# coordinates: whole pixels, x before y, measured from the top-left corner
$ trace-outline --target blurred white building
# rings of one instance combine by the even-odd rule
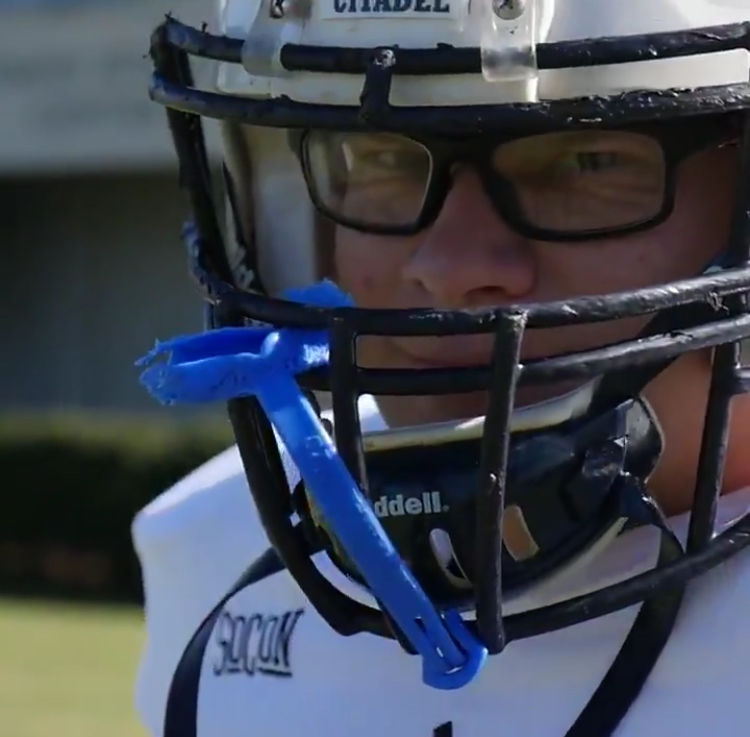
[[[153,403],[138,386],[132,361],[150,347],[154,339],[200,328],[200,305],[188,278],[177,233],[188,209],[177,187],[177,170],[162,108],[148,101],[147,90],[150,62],[146,55],[150,31],[165,11],[199,24],[214,8],[207,0],[148,1],[0,0],[0,408],[92,407],[153,408]]]

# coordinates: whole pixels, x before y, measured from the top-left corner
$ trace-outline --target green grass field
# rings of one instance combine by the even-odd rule
[[[145,730],[138,724],[133,705],[133,683],[143,638],[140,610],[134,608],[65,604],[60,602],[26,601],[0,598],[0,737],[145,737]]]

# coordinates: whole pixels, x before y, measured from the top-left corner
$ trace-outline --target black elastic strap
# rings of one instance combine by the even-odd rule
[[[618,725],[638,696],[657,661],[673,629],[682,602],[684,585],[666,590],[644,602],[622,646],[602,681],[570,729],[566,732],[565,737],[608,737],[613,734]],[[682,547],[672,532],[668,529],[664,519],[652,521],[662,530],[661,545],[657,566],[668,564],[684,555]]]
[[[670,635],[680,607],[685,586],[668,590],[644,602],[626,639],[604,678],[565,737],[609,737],[638,696]],[[284,569],[283,564],[272,547],[250,565],[226,595],[222,598],[197,629],[184,651],[173,676],[167,701],[164,725],[164,737],[197,737],[197,713],[200,677],[206,649],[212,632],[226,602],[242,590]],[[681,546],[664,522],[656,521],[657,526],[663,531],[658,565],[665,565],[684,554]]]
[[[205,652],[216,622],[220,615],[226,602],[241,590],[283,570],[284,566],[274,549],[270,548],[251,564],[198,627],[184,651],[172,679],[167,700],[164,723],[163,737],[197,737],[197,713],[200,678]]]

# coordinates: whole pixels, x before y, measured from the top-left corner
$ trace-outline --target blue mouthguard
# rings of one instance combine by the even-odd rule
[[[312,498],[370,588],[423,659],[423,682],[441,689],[458,689],[473,680],[487,658],[487,650],[468,628],[456,610],[438,612],[390,541],[366,498],[344,464],[319,419],[294,378],[298,374],[328,364],[330,351],[327,332],[287,328],[246,327],[217,329],[197,335],[180,337],[158,344],[136,364],[145,367],[140,382],[163,404],[196,403],[256,396],[296,464]],[[329,281],[285,294],[288,299],[326,307],[351,307],[351,299]]]

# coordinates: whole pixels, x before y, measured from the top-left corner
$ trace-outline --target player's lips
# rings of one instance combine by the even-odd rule
[[[407,360],[410,368],[433,368],[437,369],[448,368],[463,368],[487,366],[491,360],[487,357],[472,359],[463,356],[459,358],[454,355],[450,357],[418,356],[407,354]]]
[[[418,349],[413,340],[407,347],[402,342],[395,345],[398,354],[391,365],[404,369],[455,369],[475,367],[487,367],[491,362],[491,353],[487,350],[478,350],[475,339],[472,346],[466,341],[462,343],[450,341],[450,350],[433,351]],[[585,383],[579,379],[568,380],[518,387],[515,402],[517,407],[534,404],[575,390]],[[542,351],[537,348],[522,352],[522,360],[528,361],[550,355],[551,351]]]
[[[391,341],[391,349],[395,348],[394,360],[404,368],[449,368],[487,366],[491,359],[491,348],[486,340],[478,341],[476,336],[450,339],[443,338],[439,339],[414,338],[408,339],[395,339]]]
[[[492,360],[490,350],[473,350],[457,344],[449,350],[443,350],[434,352],[418,350],[398,343],[398,348],[404,363],[409,363],[403,368],[451,368],[484,367],[489,365]],[[534,353],[523,351],[521,360],[530,361],[548,354],[540,352]]]

